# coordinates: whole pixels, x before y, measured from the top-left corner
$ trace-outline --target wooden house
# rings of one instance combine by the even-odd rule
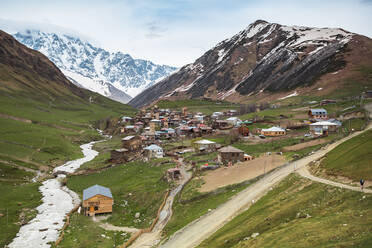
[[[279,127],[270,127],[272,128],[265,129],[261,129],[261,134],[265,136],[269,136],[273,137],[278,136],[286,135],[286,130]]]
[[[310,120],[321,119],[326,120],[324,119],[328,119],[328,114],[326,110],[322,108],[320,109],[311,109],[308,111],[308,115]]]
[[[141,137],[137,135],[138,136],[128,136],[122,139],[122,147],[132,152],[132,151],[136,151],[142,148],[142,141]]]
[[[112,207],[114,203],[113,197],[111,192],[110,189],[99,185],[95,185],[93,186],[88,188],[83,191],[83,201],[82,205],[84,214],[86,215],[93,216],[96,214],[108,213],[112,213]]]
[[[218,150],[219,152],[219,159],[223,164],[234,163],[240,161],[244,161],[244,152],[241,150],[231,146],[226,146],[228,147],[224,147]]]

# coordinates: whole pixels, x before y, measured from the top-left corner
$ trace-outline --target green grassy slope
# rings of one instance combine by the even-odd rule
[[[168,164],[160,166],[155,166],[157,160],[153,160],[149,163],[139,162],[132,162],[127,164],[116,166],[96,174],[74,176],[70,177],[67,182],[67,186],[72,190],[81,195],[84,189],[97,184],[110,188],[112,192],[114,200],[113,213],[108,222],[115,225],[122,226],[148,227],[152,221],[156,216],[157,211],[164,197],[165,193],[169,186],[167,182],[162,179],[165,170],[175,165],[173,164]],[[141,217],[141,222],[135,222],[135,212],[139,212]]]
[[[190,112],[201,112],[205,114],[212,114],[213,112],[224,111],[232,109],[238,109],[239,105],[237,104],[221,101],[204,100],[194,99],[190,99],[188,100],[178,100],[174,101],[166,100],[162,100],[156,103],[159,108],[171,109],[180,110],[184,107],[187,107],[189,113]]]
[[[361,177],[367,180],[372,180],[372,130],[370,130],[349,140],[340,145],[326,155],[325,159],[321,163],[320,168],[325,170],[326,173],[330,175],[338,175],[347,177],[352,179],[355,181],[359,181]]]
[[[239,215],[202,243],[199,247],[227,247],[231,248],[252,247],[372,247],[372,222],[371,213],[372,196],[358,192],[341,189],[307,180],[296,175],[291,175],[284,180],[276,187],[258,201],[246,211]],[[252,237],[257,232],[258,236]]]
[[[19,217],[25,214],[30,215],[34,214],[33,208],[40,204],[41,195],[38,191],[39,184],[29,182],[37,174],[20,168],[20,166],[36,170],[49,171],[67,161],[83,156],[78,145],[101,138],[93,126],[98,120],[109,117],[116,117],[124,114],[129,115],[136,110],[126,105],[116,102],[92,92],[77,87],[67,80],[58,68],[43,55],[36,51],[29,49],[16,41],[12,36],[0,31],[0,186],[3,190],[0,196],[0,247],[10,242],[20,228]]]

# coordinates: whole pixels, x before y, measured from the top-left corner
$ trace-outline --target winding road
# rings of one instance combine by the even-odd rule
[[[369,124],[366,129],[354,133],[315,152],[311,155],[294,162],[285,165],[280,168],[273,171],[252,185],[240,192],[227,202],[223,204],[216,209],[194,221],[185,227],[178,231],[159,247],[168,248],[190,248],[195,247],[210,236],[215,232],[240,213],[249,208],[251,204],[255,202],[272,188],[276,184],[293,172],[297,171],[308,178],[316,181],[340,187],[348,188],[352,186],[343,185],[323,179],[319,179],[306,173],[305,166],[311,162],[320,158],[340,144],[372,128],[372,124]],[[364,107],[369,111],[371,118],[372,108],[372,103]],[[352,190],[357,190],[354,186]]]
[[[143,233],[130,247],[132,248],[147,247],[153,247],[157,245],[161,240],[161,234],[163,229],[170,219],[172,215],[172,208],[174,199],[176,195],[180,192],[182,188],[188,181],[191,177],[192,173],[186,171],[185,165],[182,160],[179,162],[182,178],[177,187],[171,191],[161,212],[160,211],[160,216],[158,221],[151,232],[147,233]]]

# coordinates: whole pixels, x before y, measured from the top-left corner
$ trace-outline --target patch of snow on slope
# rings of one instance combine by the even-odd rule
[[[295,96],[299,95],[298,94],[296,90],[294,93],[293,91],[293,93],[281,98],[278,99],[281,100],[285,99]]]
[[[224,58],[226,55],[228,51],[226,51],[223,49],[222,49],[218,51],[218,58],[216,62],[216,63],[220,63]]]
[[[322,40],[331,41],[340,40],[342,44],[343,43],[347,43],[351,38],[353,34],[338,28],[310,28],[294,26],[291,27],[287,26],[282,26],[281,29],[286,32],[288,32],[290,36],[297,35],[299,38],[293,41],[290,45],[294,47],[298,45],[309,41],[313,42],[314,41],[324,41]]]

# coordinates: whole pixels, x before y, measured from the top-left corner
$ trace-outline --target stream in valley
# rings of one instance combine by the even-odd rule
[[[42,195],[42,204],[37,207],[38,215],[27,224],[21,227],[17,235],[8,246],[10,248],[36,248],[47,248],[58,239],[61,230],[64,224],[67,213],[80,204],[79,196],[74,192],[63,186],[61,182],[66,176],[62,174],[58,174],[56,178],[49,179],[43,182],[39,189]],[[72,173],[78,169],[83,164],[94,159],[99,153],[91,148],[97,142],[91,142],[80,146],[85,157],[70,161],[61,166],[57,167],[53,170],[54,173],[63,172],[68,173]]]

